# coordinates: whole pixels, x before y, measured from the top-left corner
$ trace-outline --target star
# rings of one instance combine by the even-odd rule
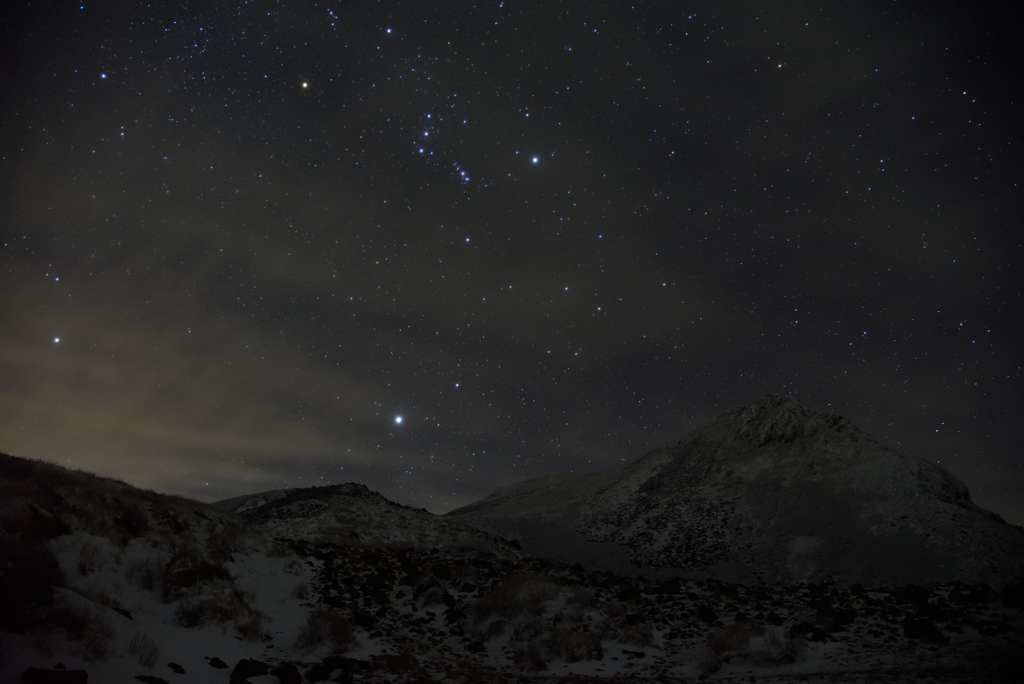
[[[395,416],[394,420],[396,424],[401,424],[404,418],[400,415],[396,415],[398,416]]]

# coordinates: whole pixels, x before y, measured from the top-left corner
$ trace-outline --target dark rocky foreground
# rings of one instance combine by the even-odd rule
[[[306,603],[340,618],[332,654],[311,660],[267,644],[262,653],[230,663],[210,652],[203,680],[239,684],[251,677],[273,677],[283,684],[324,681],[383,682],[595,682],[624,677],[639,682],[728,681],[805,682],[1001,682],[1024,681],[1024,585],[1017,581],[997,590],[985,584],[964,585],[841,588],[827,583],[768,588],[705,580],[648,580],[549,564],[529,558],[514,563],[464,549],[437,550],[385,549],[280,540],[316,571]],[[193,680],[169,665],[134,677],[150,684]],[[32,671],[23,682],[67,682],[71,673]],[[378,640],[384,648],[370,655],[351,655],[352,648],[359,640]],[[535,600],[514,601],[532,589]]]
[[[550,565],[536,559],[497,562],[480,553],[373,549],[297,543],[296,552],[318,565],[317,603],[336,609],[357,627],[388,641],[389,652],[355,664],[355,681],[583,682],[628,675],[632,681],[752,680],[771,681],[1024,681],[1024,584],[1016,580],[997,591],[986,584],[964,585],[841,588],[829,583],[766,588],[708,580],[652,580]],[[502,614],[495,598],[524,576],[541,585],[551,582],[562,596],[575,597],[559,606],[537,602]],[[516,631],[530,634],[539,646],[536,660],[503,638]],[[578,646],[585,639],[565,639],[564,630],[575,635],[593,635],[597,650],[586,651]],[[296,663],[311,682],[324,669],[313,664]],[[776,647],[753,643],[768,630],[779,638]],[[812,650],[817,651],[812,667],[803,668]]]

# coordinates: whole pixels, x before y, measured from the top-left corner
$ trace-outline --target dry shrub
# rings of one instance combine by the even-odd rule
[[[582,623],[585,619],[585,612],[583,606],[576,604],[568,604],[564,610],[559,613],[561,620],[570,623]]]
[[[486,617],[489,608],[506,615],[540,615],[544,613],[543,602],[556,598],[560,591],[555,581],[546,574],[527,572],[514,575],[496,587],[487,598],[483,600],[482,610],[476,611]]]
[[[700,663],[703,674],[710,674],[716,671],[727,658],[729,653],[744,652],[744,657],[753,659],[757,664],[771,666],[793,661],[795,657],[806,645],[801,637],[790,637],[782,628],[772,627],[767,628],[755,622],[740,622],[729,625],[711,636]],[[762,637],[760,645],[752,646],[750,641],[756,637]]]
[[[550,651],[559,655],[568,662],[575,662],[583,660],[603,660],[603,650],[599,635],[589,631],[577,631],[567,628],[556,628],[551,631],[548,647]]]
[[[86,594],[89,599],[114,611],[125,617],[131,619],[130,613],[120,601],[103,591]]]
[[[56,557],[48,546],[42,543],[26,543],[0,530],[0,631],[22,633],[34,624],[37,609],[51,605],[54,598],[54,587],[63,586],[66,582]]]
[[[178,625],[187,628],[193,628],[203,626],[207,622],[209,610],[208,609],[209,600],[185,600],[175,608],[175,620]]]
[[[307,600],[309,597],[309,586],[307,582],[301,582],[293,588],[289,595],[298,600]]]
[[[516,647],[513,653],[515,665],[522,670],[531,671],[538,671],[544,669],[546,663],[543,658],[540,650],[534,642],[530,642]]]
[[[246,535],[246,528],[236,523],[231,523],[210,535],[207,541],[207,555],[211,558],[221,562],[227,561],[236,550]]]
[[[77,636],[77,640],[81,647],[84,659],[91,662],[103,661],[109,656],[114,633],[109,624],[100,619],[96,618],[87,623],[84,630]]]
[[[300,631],[296,641],[296,647],[302,650],[314,650],[329,642],[333,650],[344,652],[356,644],[352,627],[346,618],[331,609],[324,607],[318,607],[310,612],[304,625]]]
[[[92,608],[87,599],[63,590],[57,597],[54,608],[46,616],[45,627],[79,644],[81,656],[86,660],[92,662],[105,660],[110,655],[114,632],[109,623]]]
[[[393,655],[384,655],[384,662],[389,672],[396,673],[409,672],[417,670],[419,666],[418,660],[413,654],[407,653],[401,653]]]
[[[82,546],[79,551],[78,566],[79,574],[84,577],[88,575],[96,569],[103,554],[100,548],[93,544],[82,544]]]
[[[798,635],[792,636],[785,630],[780,627],[769,627],[765,629],[764,638],[764,645],[768,650],[793,657],[806,648],[806,642],[804,638]]]
[[[574,586],[566,590],[565,595],[565,600],[568,605],[581,606],[588,604],[593,600],[595,593],[594,588],[586,586],[581,585]]]
[[[294,552],[286,545],[277,543],[271,543],[265,551],[267,558],[288,558],[294,556]],[[290,568],[293,562],[298,564],[300,572],[301,570],[301,564],[294,560],[285,568],[285,572],[291,572]]]
[[[183,600],[175,610],[175,618],[179,625],[188,628],[200,627],[211,621],[221,623],[234,623],[236,630],[247,640],[258,641],[264,638],[264,624],[270,618],[252,605],[253,596],[233,586],[228,590],[216,595]]]
[[[727,652],[748,649],[750,638],[763,634],[764,630],[762,626],[756,623],[748,622],[738,622],[726,626],[710,638],[708,645],[708,649],[713,655],[718,656]]]
[[[60,517],[33,504],[28,504],[25,509],[17,514],[3,519],[2,524],[4,532],[28,544],[37,544],[68,534],[72,531],[70,526]]]
[[[135,632],[131,638],[128,645],[128,652],[137,659],[138,663],[144,667],[153,667],[159,658],[159,645],[142,632]]]
[[[226,568],[220,563],[213,563],[192,550],[186,549],[178,552],[165,566],[163,576],[163,588],[164,600],[168,601],[183,594],[187,590],[200,585],[221,581],[230,581],[230,576]]]
[[[128,563],[126,569],[126,578],[133,584],[150,592],[155,589],[163,572],[163,568],[165,564],[156,559],[150,558],[133,560]]]
[[[250,614],[240,621],[236,623],[235,628],[238,633],[247,641],[260,641],[264,639],[265,634],[264,623],[268,618],[264,613],[254,610]]]
[[[114,512],[113,525],[114,535],[105,535],[123,547],[132,539],[142,536],[151,529],[149,518],[146,512],[140,504],[134,501],[119,501],[115,499],[112,507]]]
[[[624,643],[640,647],[648,647],[654,645],[654,633],[652,627],[647,622],[639,622],[639,623],[628,625],[621,629],[619,633],[618,640]]]

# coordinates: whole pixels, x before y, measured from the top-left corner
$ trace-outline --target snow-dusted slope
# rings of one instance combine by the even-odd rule
[[[1024,530],[973,504],[966,486],[942,468],[921,459],[891,452],[843,417],[815,411],[790,398],[768,395],[752,404],[730,411],[676,440],[623,465],[594,474],[550,476],[524,482],[499,490],[479,503],[451,512],[448,517],[521,542],[525,549],[544,557],[611,570],[715,577],[742,582],[820,581],[829,577],[872,585],[961,581],[1000,584],[1024,574]]]

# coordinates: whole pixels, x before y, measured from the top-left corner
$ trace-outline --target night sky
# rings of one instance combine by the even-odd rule
[[[442,513],[512,482],[549,472],[596,470],[633,457],[726,410],[775,392],[845,415],[894,450],[939,462],[968,484],[977,503],[1024,524],[1024,300],[1022,296],[1020,32],[1001,11],[979,2],[592,2],[260,1],[124,3],[84,1],[8,5],[0,34],[0,452],[58,462],[150,488],[212,500],[272,488],[358,481],[400,502]]]

